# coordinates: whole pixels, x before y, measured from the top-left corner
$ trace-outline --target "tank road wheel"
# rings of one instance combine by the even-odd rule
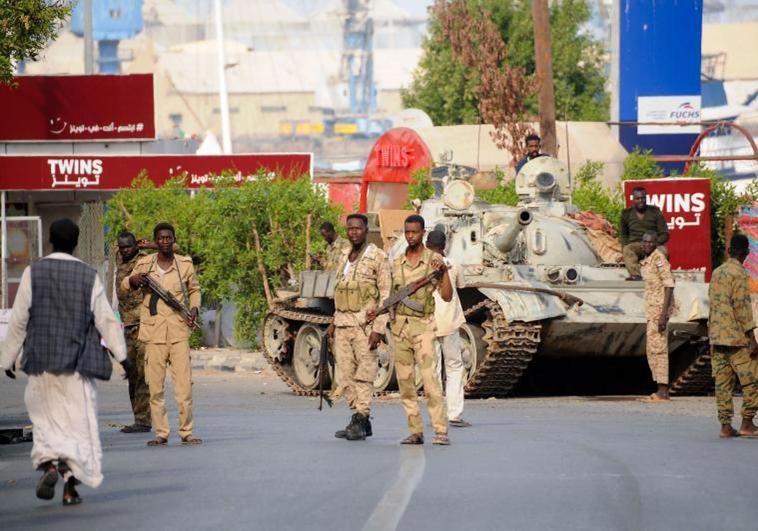
[[[316,325],[305,323],[299,329],[295,339],[293,351],[293,369],[295,378],[300,386],[307,391],[312,391],[318,389],[319,381],[320,346],[322,336],[325,332],[322,328]],[[328,377],[325,373],[324,378],[325,378],[324,387],[328,389]]]
[[[282,363],[288,355],[288,349],[291,338],[287,321],[283,318],[273,314],[269,314],[265,319],[263,330],[263,342],[267,355],[275,362]]]
[[[382,340],[377,347],[378,363],[379,365],[377,375],[374,381],[374,393],[381,393],[387,390],[391,387],[396,387],[396,381],[394,371],[394,359],[392,353],[391,338],[391,334],[387,333],[387,340]]]
[[[461,340],[461,347],[464,366],[464,373],[463,377],[464,385],[468,382],[479,366],[484,356],[486,348],[486,344],[483,339],[484,333],[483,329],[477,325],[469,323],[465,323],[459,329]]]

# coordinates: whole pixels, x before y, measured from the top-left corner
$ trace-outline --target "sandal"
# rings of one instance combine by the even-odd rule
[[[156,437],[156,438],[147,442],[147,446],[154,447],[159,446],[163,446],[167,445],[168,441],[166,438],[160,437]]]
[[[450,441],[448,435],[444,433],[436,433],[433,438],[432,440],[432,444],[435,445],[450,445]]]
[[[420,445],[424,443],[423,433],[415,433],[410,435],[401,441],[400,444],[405,445]]]
[[[48,500],[52,499],[54,497],[55,489],[55,485],[58,479],[58,471],[56,467],[52,462],[48,462],[44,472],[37,485],[36,492],[36,496],[41,499]]]
[[[189,435],[185,437],[180,438],[183,445],[197,445],[202,444],[202,439]]]
[[[73,476],[66,482],[64,487],[62,503],[64,506],[77,505],[82,503],[82,499],[79,497],[78,493],[74,487],[78,482]]]

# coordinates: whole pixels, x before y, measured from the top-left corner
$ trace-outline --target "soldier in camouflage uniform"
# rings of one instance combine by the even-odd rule
[[[151,419],[148,388],[145,378],[145,351],[143,343],[137,339],[140,320],[140,307],[143,297],[142,293],[137,291],[125,291],[118,289],[119,312],[123,323],[130,369],[127,373],[129,388],[129,394],[134,416],[134,425],[122,427],[121,431],[125,433],[147,432],[151,431]],[[118,245],[119,257],[116,281],[116,286],[121,286],[122,280],[130,275],[138,259],[146,254],[139,249],[134,235],[129,232],[122,232],[118,238]]]
[[[645,257],[641,263],[641,270],[645,283],[645,301],[647,326],[646,335],[646,352],[653,379],[658,385],[657,391],[643,400],[647,402],[657,402],[669,400],[669,357],[667,324],[671,316],[675,311],[674,296],[674,282],[670,264],[665,255],[658,247],[657,236],[655,232],[649,231],[642,235],[641,245]]]
[[[736,436],[749,437],[758,437],[758,428],[752,422],[758,408],[758,347],[753,331],[755,327],[748,287],[748,277],[742,265],[749,254],[749,243],[747,237],[738,233],[731,240],[728,260],[713,272],[709,289],[710,310],[709,317],[709,333],[718,417],[721,427],[720,437],[727,438]],[[742,421],[739,431],[732,428],[733,406],[732,395],[735,377],[739,379],[743,392]]]
[[[436,368],[437,361],[434,344],[435,339],[434,302],[433,292],[436,288],[445,302],[452,300],[452,286],[442,257],[423,246],[424,220],[420,215],[411,215],[405,221],[404,230],[408,246],[404,254],[394,260],[392,268],[392,288],[393,292],[437,270],[444,271],[441,280],[427,285],[396,306],[396,316],[391,325],[395,366],[402,402],[407,416],[410,435],[401,444],[423,444],[423,424],[419,409],[415,378],[415,366],[419,365],[428,408],[435,434],[433,444],[449,445],[446,406]]]
[[[340,390],[335,394],[344,396],[351,410],[355,411],[347,427],[334,433],[336,437],[351,440],[362,440],[373,434],[369,418],[373,384],[378,368],[378,361],[375,349],[386,330],[387,316],[380,316],[367,326],[367,311],[375,309],[390,294],[390,277],[389,264],[386,253],[372,244],[367,244],[368,220],[363,214],[352,214],[347,217],[347,233],[351,246],[342,252],[336,269],[335,310],[334,320],[327,332],[334,337],[336,365]]]
[[[323,222],[320,227],[320,232],[327,244],[324,258],[320,260],[321,264],[325,270],[334,270],[337,266],[345,249],[349,249],[352,245],[347,240],[341,237],[336,233],[334,225],[330,222]]]

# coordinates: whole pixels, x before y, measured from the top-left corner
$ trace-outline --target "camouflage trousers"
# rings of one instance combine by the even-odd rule
[[[658,332],[658,325],[656,320],[648,320],[646,332],[646,355],[653,379],[658,384],[668,385],[669,381],[669,361],[668,338],[668,330],[661,333]]]
[[[125,327],[125,335],[127,350],[127,357],[131,363],[131,367],[127,374],[129,396],[133,411],[135,424],[151,426],[150,399],[149,389],[145,379],[145,351],[144,344],[136,338],[138,337],[139,326],[133,326]]]
[[[369,339],[362,327],[339,327],[335,328],[334,346],[338,388],[332,396],[336,397],[343,396],[350,408],[364,415],[369,416],[374,382],[378,369],[378,359],[376,351],[371,351],[369,347]]]
[[[437,372],[437,359],[435,349],[435,338],[433,320],[410,317],[401,317],[392,324],[395,369],[402,402],[407,417],[409,432],[414,433],[423,433],[423,423],[419,408],[415,377],[415,365],[419,366],[428,409],[434,431],[438,433],[448,433],[448,423],[446,406]]]
[[[717,409],[719,422],[723,424],[731,424],[734,412],[732,396],[736,377],[742,386],[743,400],[741,415],[744,420],[752,420],[758,410],[758,362],[750,357],[750,350],[746,347],[736,347],[713,345],[711,351],[712,374],[714,378]]]

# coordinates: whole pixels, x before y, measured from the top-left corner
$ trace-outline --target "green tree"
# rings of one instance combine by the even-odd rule
[[[71,12],[71,2],[62,0],[0,0],[0,84],[12,84],[16,62],[24,60],[36,60],[38,53],[46,46],[49,41],[57,36],[61,24]]]
[[[496,187],[491,189],[477,191],[477,197],[491,204],[499,204],[511,206],[515,206],[519,203],[519,198],[516,192],[515,183],[515,179],[506,180],[503,171],[496,167],[495,174],[498,183]]]
[[[606,120],[608,115],[608,99],[604,90],[605,78],[603,71],[602,51],[600,45],[581,29],[591,16],[589,4],[586,0],[563,0],[559,2],[551,2],[550,13],[556,110],[558,119],[583,120]],[[449,43],[442,39],[442,27],[432,14],[429,24],[429,37],[423,42],[423,53],[411,85],[401,93],[405,107],[417,107],[428,113],[436,125],[449,125],[478,123],[480,119],[477,91],[480,74],[467,68],[454,59]],[[530,76],[535,73],[533,27],[531,13],[531,3],[525,0],[470,0],[471,12],[475,13],[475,6],[481,5],[500,30],[507,49],[506,64],[523,68]],[[526,106],[533,115],[537,113],[537,100],[531,97]]]
[[[183,178],[172,179],[159,188],[143,175],[135,181],[131,188],[117,192],[109,201],[105,221],[113,235],[124,229],[130,230],[140,237],[151,237],[154,224],[163,220],[171,222],[177,230],[177,242],[183,254],[191,255],[196,260],[203,296],[206,300],[232,300],[237,308],[235,328],[237,338],[254,343],[267,306],[263,280],[258,267],[260,258],[265,268],[271,289],[284,285],[305,268],[306,250],[319,251],[324,245],[316,227],[323,221],[338,222],[340,211],[330,204],[323,191],[313,187],[308,177],[294,180],[278,178],[274,179],[261,175],[254,181],[236,185],[229,175],[224,174],[214,188],[203,188],[190,195],[186,190]],[[310,239],[306,243],[306,225],[309,214],[311,219]],[[256,240],[256,231],[260,245],[260,253]]]

